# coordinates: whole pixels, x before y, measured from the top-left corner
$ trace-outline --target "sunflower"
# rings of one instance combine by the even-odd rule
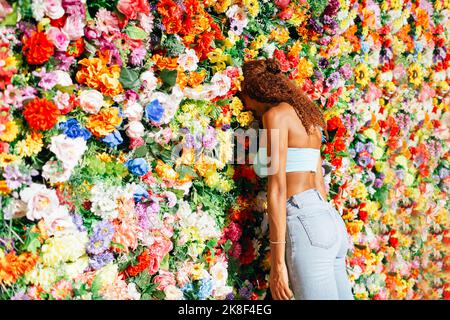
[[[369,70],[368,66],[362,63],[361,63],[354,69],[355,79],[356,83],[363,87],[366,87],[368,84],[370,80],[369,74]]]
[[[417,63],[412,63],[408,69],[408,79],[410,83],[417,87],[418,86],[420,85],[423,80],[423,74],[421,66]]]

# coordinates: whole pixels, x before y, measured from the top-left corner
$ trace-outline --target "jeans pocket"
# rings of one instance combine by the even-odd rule
[[[312,246],[328,249],[332,247],[337,241],[338,237],[337,230],[337,226],[334,218],[331,211],[325,208],[312,212],[307,213],[309,214],[299,215],[298,217],[305,230],[308,237]]]

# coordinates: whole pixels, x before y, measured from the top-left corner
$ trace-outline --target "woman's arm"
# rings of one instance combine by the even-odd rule
[[[323,174],[322,162],[322,158],[320,155],[317,164],[315,176],[315,186],[316,188],[321,194],[324,199],[327,200],[327,192],[325,186]]]
[[[271,160],[269,168],[268,185],[268,202],[269,238],[271,242],[271,262],[270,285],[272,296],[276,299],[282,299],[286,300],[292,298],[292,293],[289,288],[286,264],[285,263],[285,246],[286,222],[286,161],[288,145],[288,131],[283,120],[283,114],[273,107],[263,115],[263,125],[267,131],[267,156]]]

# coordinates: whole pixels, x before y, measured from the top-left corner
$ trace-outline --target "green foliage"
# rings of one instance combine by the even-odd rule
[[[328,3],[328,1],[326,0],[309,0],[307,1],[310,7],[311,14],[315,17],[320,17],[322,14]]]
[[[119,79],[125,89],[135,89],[139,88],[140,85],[139,74],[137,71],[127,68],[122,68],[120,73],[120,77]]]

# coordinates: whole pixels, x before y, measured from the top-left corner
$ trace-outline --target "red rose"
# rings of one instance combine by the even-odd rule
[[[43,98],[34,98],[31,102],[27,103],[23,110],[23,114],[29,125],[31,129],[40,130],[48,130],[52,128],[57,122],[60,111],[54,103]]]
[[[23,53],[25,56],[28,63],[37,65],[47,62],[54,53],[54,47],[53,43],[49,40],[44,32],[39,32],[33,31],[30,37],[24,37],[22,41],[24,45],[22,48]]]
[[[276,7],[277,5],[280,9],[284,9],[288,7],[290,3],[290,0],[275,0],[275,1]]]

